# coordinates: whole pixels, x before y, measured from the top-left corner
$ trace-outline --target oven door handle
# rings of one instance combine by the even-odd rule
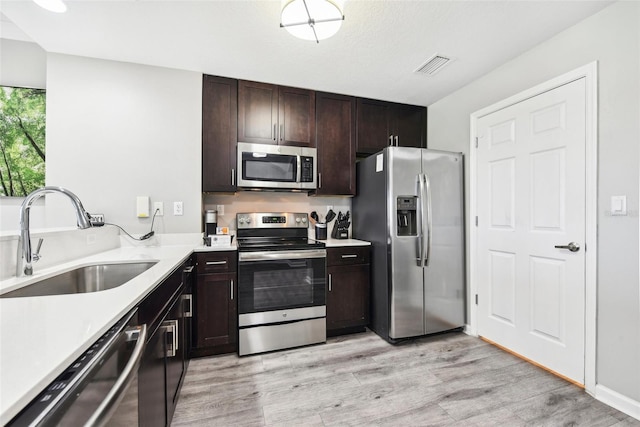
[[[238,255],[238,262],[244,262],[264,261],[279,260],[301,259],[322,258],[326,257],[326,249],[318,249],[316,250],[286,251],[267,251],[245,252],[240,252]]]
[[[109,392],[103,401],[84,426],[100,426],[105,424],[110,418],[127,391],[129,386],[136,376],[146,344],[147,332],[146,323],[140,326],[126,329],[123,333],[127,334],[130,340],[136,340],[136,344],[128,361],[122,372]]]

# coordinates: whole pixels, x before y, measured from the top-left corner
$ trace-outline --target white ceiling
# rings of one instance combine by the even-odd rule
[[[515,0],[471,1],[346,0],[344,8],[345,21],[337,35],[318,44],[297,39],[279,27],[280,0],[227,1],[147,0],[68,1],[68,11],[63,14],[47,12],[28,0],[1,0],[0,11],[46,51],[191,70],[211,74],[420,105],[429,105],[556,34],[607,6],[612,1],[525,1]],[[414,74],[414,70],[435,53],[456,59],[433,76]]]

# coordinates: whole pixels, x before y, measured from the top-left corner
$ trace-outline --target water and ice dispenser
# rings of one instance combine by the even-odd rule
[[[397,236],[417,236],[417,228],[416,224],[417,214],[417,196],[401,196],[397,198],[396,210],[397,218]]]

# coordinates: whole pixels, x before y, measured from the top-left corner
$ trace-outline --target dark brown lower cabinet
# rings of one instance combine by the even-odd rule
[[[185,294],[189,287],[185,281],[187,277],[184,272],[188,262],[176,270],[148,296],[139,306],[139,320],[146,324],[150,333],[138,372],[139,424],[143,426],[170,426],[188,363],[187,319],[189,307],[185,302]]]
[[[166,426],[166,421],[165,372],[164,345],[165,335],[156,331],[147,342],[145,351],[140,364],[138,376],[139,398],[139,420],[140,426]]]
[[[233,352],[237,351],[238,318],[237,313],[237,299],[236,252],[197,253],[197,268],[198,272],[194,292],[194,340],[191,354],[196,357]]]
[[[332,336],[348,333],[364,331],[369,321],[370,268],[369,259],[369,246],[361,247],[327,248],[327,335]]]
[[[236,351],[237,345],[237,311],[236,306],[237,290],[235,285],[236,273],[227,273],[225,274],[213,274],[199,276],[196,287],[196,348],[199,355],[227,353]]]

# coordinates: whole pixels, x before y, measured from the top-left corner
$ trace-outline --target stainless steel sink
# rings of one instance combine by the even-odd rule
[[[44,296],[81,293],[96,292],[115,288],[125,283],[152,267],[157,262],[136,262],[132,263],[98,264],[78,268],[34,283],[13,291],[0,295],[1,298]]]

